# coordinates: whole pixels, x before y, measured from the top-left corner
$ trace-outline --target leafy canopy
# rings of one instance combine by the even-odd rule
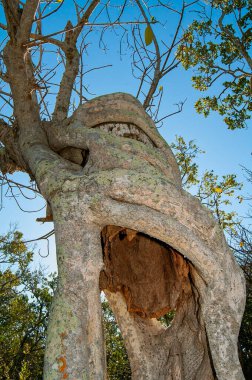
[[[4,380],[22,380],[31,379],[42,380],[44,350],[45,346],[45,338],[48,321],[49,310],[55,285],[55,276],[45,277],[42,270],[34,271],[31,270],[31,265],[33,258],[33,252],[29,251],[26,246],[22,241],[22,233],[14,231],[0,237],[0,344],[1,348],[0,355],[0,378]]]
[[[202,97],[196,102],[195,107],[197,111],[205,116],[209,115],[210,111],[217,111],[223,118],[229,129],[244,128],[248,119],[251,117],[252,105],[252,61],[251,54],[252,32],[252,0],[227,0],[223,1],[215,0],[214,1],[204,2],[208,5],[201,6],[199,12],[199,16],[185,31],[183,40],[177,52],[177,57],[182,63],[186,70],[192,67],[196,69],[195,74],[192,78],[194,88],[200,91],[208,91],[209,95]]]
[[[230,211],[228,207],[233,205],[234,199],[240,203],[243,201],[243,197],[239,193],[242,188],[242,184],[238,182],[235,174],[228,174],[220,177],[211,170],[207,170],[199,177],[199,168],[196,159],[198,155],[204,153],[195,143],[193,140],[186,142],[182,136],[176,136],[176,141],[171,145],[177,161],[179,165],[181,174],[183,187],[190,190],[201,202],[211,210],[223,229],[228,231],[233,228],[240,221],[237,221],[237,215],[232,206]]]

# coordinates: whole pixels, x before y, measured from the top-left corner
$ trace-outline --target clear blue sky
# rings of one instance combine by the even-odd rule
[[[173,112],[176,108],[174,104],[187,98],[183,112],[165,120],[164,125],[159,131],[169,143],[175,140],[175,135],[182,135],[186,141],[195,140],[196,144],[207,152],[198,158],[201,173],[206,169],[211,170],[220,175],[231,173],[236,173],[239,181],[245,181],[241,166],[252,168],[252,121],[248,121],[248,129],[229,131],[218,114],[212,113],[207,119],[196,113],[194,107],[195,102],[202,94],[192,88],[191,79],[192,71],[185,71],[181,68],[175,70],[163,80],[164,94],[160,116]],[[95,28],[94,38],[89,37],[90,43],[90,50],[86,59],[86,69],[113,63],[112,67],[90,73],[86,78],[90,91],[95,96],[115,92],[127,92],[135,95],[137,90],[138,82],[132,77],[130,59],[130,53],[125,50],[123,55],[119,56],[119,43],[114,33],[108,32],[105,37],[108,49],[104,54],[97,45],[99,38],[99,29]],[[12,198],[5,198],[3,202],[3,208],[0,213],[0,233],[8,231],[10,224],[16,224],[24,234],[26,241],[44,234],[54,227],[51,223],[43,225],[35,222],[36,218],[44,215],[44,210],[37,213],[22,213]],[[66,0],[59,15],[55,14],[50,21],[45,24],[44,31],[48,34],[64,27],[66,20],[73,13],[72,1]],[[168,41],[175,26],[176,19],[167,17],[163,13],[156,15],[166,23],[164,33],[168,34],[163,36]],[[48,272],[55,270],[55,254],[53,239],[51,239],[50,254],[47,259],[39,259],[43,266],[48,266]],[[24,208],[31,210],[38,209],[43,206],[43,201],[35,200],[30,202],[19,199]],[[41,250],[41,254],[46,254],[46,243],[39,243],[35,251]],[[239,206],[238,213],[244,215],[248,206],[244,203]],[[245,183],[243,191],[243,195],[251,194],[251,188]],[[135,14],[131,8],[126,16],[134,20]],[[18,174],[13,177],[18,181],[23,180],[24,174]],[[185,21],[185,27],[189,24],[191,15]],[[1,11],[0,22],[5,22]],[[36,265],[40,262],[36,258]]]

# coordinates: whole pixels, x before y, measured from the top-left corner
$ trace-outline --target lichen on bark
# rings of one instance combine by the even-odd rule
[[[26,144],[23,154],[33,173],[40,189],[50,205],[54,221],[59,271],[59,286],[51,312],[46,353],[44,378],[48,380],[61,379],[62,375],[60,360],[64,357],[64,374],[70,378],[103,379],[106,375],[100,301],[100,286],[105,290],[123,334],[131,364],[134,379],[168,379],[172,377],[179,379],[242,379],[242,375],[237,354],[237,338],[244,305],[244,281],[240,270],[227,246],[223,233],[210,213],[194,198],[182,190],[178,167],[169,147],[160,136],[139,102],[128,94],[111,94],[91,101],[83,106],[66,122],[61,125],[44,123],[40,133],[50,142],[50,147],[43,141],[36,144]],[[95,127],[101,122],[117,124],[117,120],[134,123],[151,139],[153,147],[131,138],[116,135]],[[155,319],[170,309],[177,309],[172,326],[166,329]],[[81,151],[88,151],[88,159],[83,167],[80,158]],[[107,281],[99,279],[101,270]],[[127,237],[120,240],[120,230]],[[62,349],[62,334],[64,334],[64,353]],[[102,230],[103,234],[103,254],[101,236]],[[145,280],[146,293],[143,288]]]
[[[27,25],[16,34],[9,23],[11,39],[5,46],[3,56],[13,97],[15,118],[18,125],[18,135],[4,132],[6,125],[0,125],[1,136],[5,136],[5,150],[10,155],[1,154],[4,170],[16,168],[26,171],[35,179],[41,193],[49,204],[54,222],[59,273],[59,285],[51,310],[45,359],[44,380],[77,379],[106,379],[106,371],[100,300],[100,286],[105,290],[122,332],[130,359],[133,379],[144,379],[227,380],[243,380],[237,352],[237,338],[245,303],[245,287],[243,275],[227,245],[223,232],[209,211],[182,189],[178,166],[168,145],[159,134],[154,124],[138,100],[128,94],[119,93],[102,96],[83,104],[68,118],[65,104],[69,104],[72,84],[66,80],[72,74],[68,67],[62,79],[64,86],[60,89],[52,121],[42,123],[30,73],[33,69],[25,44],[32,25],[36,4],[33,0],[31,8],[25,7]],[[155,318],[171,308],[177,309],[172,325],[166,329]],[[118,239],[118,229],[126,232],[126,244],[120,245]],[[141,288],[145,273],[150,275],[146,295]],[[110,228],[115,229],[116,237],[111,240]],[[105,227],[107,232],[103,236],[103,252],[101,234]],[[108,282],[100,279],[101,270]],[[155,282],[156,277],[161,282],[160,289]],[[66,59],[77,58],[66,53]],[[128,133],[121,132],[118,123]],[[116,125],[110,131],[108,124]],[[112,246],[108,249],[107,244],[112,241]],[[124,264],[123,251],[127,257]],[[90,11],[96,6],[93,1]]]
[[[54,172],[53,186],[46,187],[54,190],[47,192],[56,226],[59,221],[74,221],[76,229],[85,230],[90,224],[95,226],[101,250],[100,234],[105,227],[112,230],[105,239],[104,246],[118,235],[119,230],[132,234],[121,253],[117,250],[121,270],[117,273],[118,263],[110,265],[105,248],[102,265],[106,280],[100,280],[100,286],[106,291],[123,334],[131,363],[133,378],[154,379],[158,375],[160,379],[165,379],[176,374],[177,378],[186,379],[227,379],[243,379],[238,359],[236,342],[244,305],[244,281],[240,270],[227,246],[223,233],[211,214],[194,198],[182,190],[175,161],[169,148],[152,128],[150,133],[153,143],[153,148],[147,147],[141,142],[107,133],[95,127],[101,119],[102,103],[104,108],[104,123],[111,123],[114,110],[121,123],[125,114],[127,122],[133,122],[126,111],[127,106],[134,109],[140,124],[145,126],[144,131],[148,133],[147,125],[151,123],[138,102],[127,94],[113,94],[99,98],[84,106],[59,133],[57,126],[48,132],[53,145],[56,150],[68,144],[72,147],[75,140],[77,149],[89,149],[89,159],[83,168],[74,164],[71,169],[63,168],[69,162],[57,155],[57,160],[63,167],[62,172]],[[188,290],[178,296],[179,302],[172,305],[176,308],[176,315],[172,326],[166,330],[151,318],[159,316],[162,308],[168,311],[168,303],[162,295],[160,299],[162,306],[151,311],[145,306],[153,301],[153,293],[147,290],[145,299],[138,288],[137,281],[133,284],[134,275],[119,256],[123,251],[132,256],[130,246],[140,238],[134,252],[142,257],[140,266],[143,272],[152,266],[160,279],[160,270],[155,265],[155,249],[145,257],[139,243],[145,239],[158,247],[165,247],[174,258],[178,257],[187,263],[188,273],[187,279],[183,287]],[[167,255],[163,263],[165,269],[163,274],[167,284],[167,275],[172,272],[167,265]],[[90,277],[86,274],[82,292],[88,293]],[[177,276],[172,286],[178,287],[182,277]],[[127,279],[131,285],[119,282],[127,277],[127,273],[133,276]],[[91,257],[95,252],[85,252]],[[100,277],[100,270],[93,275]],[[116,273],[116,282],[111,272]],[[83,114],[83,125],[79,116]],[[177,361],[173,360],[176,351]],[[95,113],[97,103],[99,112]],[[94,300],[89,302],[93,308]],[[141,305],[136,303],[142,298]],[[98,285],[98,277],[94,280]],[[166,169],[164,163],[164,156],[166,161]],[[89,116],[85,115],[85,108]]]

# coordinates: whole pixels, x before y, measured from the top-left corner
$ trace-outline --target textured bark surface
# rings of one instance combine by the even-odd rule
[[[244,282],[242,274],[227,245],[222,231],[210,212],[196,199],[182,190],[178,167],[170,149],[158,133],[153,122],[144,111],[140,103],[127,94],[112,94],[92,100],[77,110],[71,118],[60,124],[55,123],[43,127],[52,148],[58,152],[68,147],[89,151],[88,159],[84,167],[76,163],[74,159],[65,159],[42,145],[26,149],[25,153],[42,192],[52,208],[56,231],[57,249],[61,250],[75,235],[74,242],[78,246],[87,230],[86,240],[91,240],[88,225],[96,226],[99,239],[102,229],[109,225],[120,226],[143,233],[167,244],[187,258],[192,265],[191,273],[195,295],[181,304],[181,311],[170,329],[166,331],[155,319],[145,319],[128,314],[125,299],[120,298],[118,292],[109,298],[123,333],[135,378],[150,379],[162,378],[187,379],[211,379],[213,375],[209,364],[210,356],[218,380],[243,380],[237,352],[237,337],[244,307]],[[76,268],[74,277],[81,273],[83,278],[76,292],[78,296],[85,293],[85,315],[81,316],[83,330],[77,328],[73,347],[68,346],[65,358],[68,365],[65,374],[71,378],[77,373],[76,379],[89,378],[100,379],[106,377],[105,365],[101,364],[104,350],[101,323],[98,316],[96,322],[97,335],[93,335],[93,326],[89,322],[95,313],[100,316],[100,304],[97,294],[100,267],[91,277],[81,263],[74,260],[62,262],[64,273],[72,273],[72,267]],[[54,309],[48,334],[47,355],[45,365],[45,379],[62,379],[60,359],[62,354],[59,343],[62,335],[73,331],[72,323],[80,318],[78,310],[68,300],[72,310],[60,329],[56,330],[53,321],[62,320],[61,306]],[[136,125],[150,138],[153,147],[131,138],[120,136],[95,126],[118,121]],[[83,255],[95,266],[95,257],[101,256],[101,246],[94,249],[77,248],[81,259]],[[74,286],[73,277],[65,275],[65,290]],[[59,245],[57,226],[67,222]],[[99,364],[94,360],[96,350]],[[197,316],[191,311],[197,308]],[[208,345],[204,336],[206,330]],[[116,305],[119,297],[120,306]],[[89,347],[96,347],[93,352]],[[57,331],[58,339],[54,336]],[[71,229],[66,226],[73,225]]]
[[[99,283],[104,288],[122,332],[129,356],[134,379],[161,380],[240,380],[244,379],[238,358],[237,341],[245,300],[245,284],[243,276],[227,244],[222,230],[210,212],[196,199],[182,189],[178,166],[168,145],[159,134],[155,125],[138,100],[128,94],[118,93],[98,97],[79,106],[72,116],[68,117],[72,89],[78,72],[79,58],[77,46],[78,37],[100,0],[88,1],[75,29],[68,22],[63,40],[49,37],[48,42],[57,45],[65,54],[65,71],[62,76],[51,121],[42,121],[36,92],[38,85],[29,49],[32,32],[39,0],[28,0],[22,4],[22,14],[18,1],[3,1],[9,38],[3,50],[3,57],[6,73],[1,73],[9,85],[14,107],[14,124],[10,126],[0,122],[0,162],[3,172],[25,171],[35,180],[48,205],[48,213],[42,221],[54,221],[59,272],[58,290],[51,311],[45,358],[44,380],[106,380],[106,369],[102,326]],[[171,327],[165,328],[155,317],[175,307],[176,311]],[[121,241],[118,228],[127,233]],[[152,82],[147,98],[154,95]],[[101,240],[103,230],[103,253]],[[143,10],[138,0],[138,7]]]
[[[98,227],[85,223],[85,230],[78,228],[80,222],[73,213],[74,207],[70,214],[62,214],[63,220],[56,224],[58,270],[59,272],[57,293],[54,299],[53,306],[50,313],[50,320],[48,332],[47,347],[45,358],[44,379],[100,379],[104,378],[105,358],[104,351],[101,347],[103,335],[101,317],[99,282],[99,275],[103,264],[101,247]],[[67,243],[65,240],[67,234]]]
[[[79,107],[72,117],[42,123],[27,80],[20,86],[27,73],[23,59],[24,54],[22,46],[18,48],[8,44],[5,50],[5,61],[11,81],[16,116],[20,130],[17,142],[22,155],[19,162],[24,162],[36,180],[38,187],[50,206],[54,220],[59,271],[59,284],[57,294],[53,303],[48,331],[44,376],[44,380],[76,379],[106,379],[106,372],[99,291],[100,270],[107,270],[108,283],[105,287],[113,291],[127,286],[122,292],[106,292],[124,336],[134,379],[186,379],[190,380],[213,379],[215,373],[219,380],[242,380],[243,376],[239,362],[237,350],[237,339],[245,302],[245,287],[242,273],[227,245],[222,231],[210,212],[196,199],[182,190],[179,170],[170,148],[158,133],[154,124],[137,100],[128,94],[117,93],[96,98]],[[101,241],[101,231],[107,226],[120,226],[132,235],[132,230],[139,232],[132,240],[127,238],[127,275],[122,271],[123,261],[119,253],[113,263],[106,256],[103,264]],[[159,290],[154,281],[145,298],[143,290],[133,280],[130,269],[132,256],[135,251],[141,253],[135,274],[148,274],[148,287],[156,271],[160,274],[163,265],[163,275],[159,277],[161,285]],[[149,317],[159,315],[176,304],[176,316],[170,328],[166,329],[155,319]],[[162,242],[161,247],[150,240],[143,243],[142,234]],[[126,300],[130,311],[141,310],[139,315],[128,312]],[[112,269],[118,272],[115,279],[111,274]],[[184,264],[188,269],[189,277],[185,276]],[[180,259],[186,256],[186,264]],[[144,252],[146,245],[151,251]],[[137,240],[136,249],[131,249]],[[158,258],[153,259],[158,250]],[[154,263],[152,273],[150,263]]]

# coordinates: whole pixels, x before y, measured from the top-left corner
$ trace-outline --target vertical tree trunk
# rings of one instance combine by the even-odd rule
[[[210,213],[197,201],[182,190],[178,166],[170,149],[158,133],[154,123],[137,100],[128,94],[113,94],[96,98],[80,107],[68,118],[72,88],[78,71],[77,38],[100,0],[88,2],[76,28],[68,29],[64,41],[54,40],[66,55],[66,70],[62,78],[52,122],[42,123],[40,108],[36,95],[41,79],[37,80],[30,54],[30,39],[40,1],[34,0],[23,2],[20,10],[18,0],[3,1],[9,38],[3,52],[6,74],[13,100],[16,128],[4,128],[12,166],[15,163],[34,177],[41,192],[52,208],[55,225],[59,275],[58,288],[51,311],[46,352],[44,380],[101,380],[106,378],[99,284],[99,278],[103,263],[100,235],[101,229],[108,225],[120,226],[138,231],[167,244],[182,255],[186,257],[190,275],[184,282],[176,304],[176,316],[170,329],[164,329],[157,320],[129,314],[121,293],[108,294],[125,338],[135,379],[182,380],[212,380],[215,374],[210,363],[211,358],[218,380],[243,380],[237,353],[237,337],[244,307],[244,279],[228,248],[222,231]],[[77,151],[77,158],[59,153],[69,149]]]
[[[185,305],[183,313],[178,318],[174,320],[169,328],[165,328],[155,319],[144,319],[138,316],[129,314],[127,308],[125,300],[120,292],[114,293],[106,291],[106,295],[112,308],[122,332],[129,357],[132,371],[132,380],[151,380],[215,380],[213,367],[210,362],[205,331],[202,321],[195,324],[195,320],[192,316],[192,310],[187,306],[191,304],[191,308],[196,308],[192,299]]]
[[[59,277],[57,293],[54,299],[50,315],[44,371],[44,380],[74,379],[79,380],[88,379],[101,380],[106,378],[102,322],[99,283],[99,276],[103,264],[99,230],[96,226],[86,223],[83,227],[83,222],[75,218],[71,219],[72,215],[67,208],[61,216],[61,220],[55,223],[57,254]]]

